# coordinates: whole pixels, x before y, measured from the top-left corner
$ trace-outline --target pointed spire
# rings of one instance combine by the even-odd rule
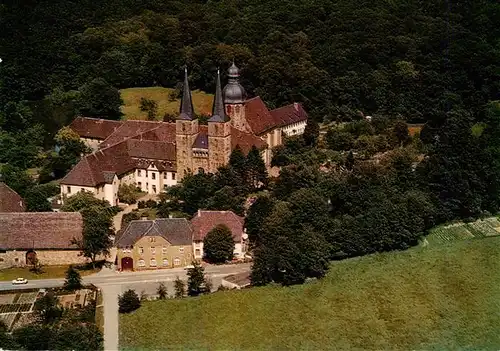
[[[179,119],[181,119],[192,120],[194,116],[194,111],[192,102],[191,93],[189,88],[188,77],[187,66],[184,67],[185,74],[183,88],[183,92],[180,107],[180,114]]]
[[[213,107],[212,116],[209,120],[209,122],[225,122],[228,120],[225,111],[222,92],[220,74],[220,72],[218,68],[217,70],[216,89],[214,98],[214,102]]]

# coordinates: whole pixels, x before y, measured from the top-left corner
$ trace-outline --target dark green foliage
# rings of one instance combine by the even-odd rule
[[[314,146],[317,144],[319,137],[319,126],[316,120],[312,119],[308,119],[304,132],[303,136],[304,142],[306,146]]]
[[[192,262],[193,268],[189,268],[187,273],[188,279],[187,288],[187,292],[189,296],[197,296],[206,292],[205,282],[204,269],[197,261]]]
[[[174,281],[175,297],[176,298],[181,298],[185,296],[185,284],[183,280],[182,280],[177,276],[176,280]]]
[[[133,184],[120,184],[118,191],[118,197],[119,201],[125,203],[129,204],[133,204],[137,203],[137,199],[141,196],[141,192],[140,188],[139,188]]]
[[[353,148],[355,139],[351,133],[335,128],[330,128],[327,132],[325,136],[328,147],[333,150],[338,151],[348,151]]]
[[[104,341],[103,336],[95,324],[83,323],[63,323],[54,333],[55,339],[51,341],[49,349],[60,350],[74,350],[89,351],[102,350]]]
[[[148,208],[156,208],[157,206],[157,202],[154,200],[150,199],[145,202],[145,207]]]
[[[463,110],[451,111],[442,125],[434,129],[433,143],[429,145],[430,151],[429,156],[419,167],[419,172],[430,192],[435,198],[439,208],[439,221],[457,218],[474,218],[486,211],[490,213],[495,213],[499,210],[500,182],[500,168],[498,163],[500,130],[500,110],[498,102],[491,102],[481,115],[474,116]]]
[[[393,127],[393,131],[394,135],[397,139],[400,145],[403,145],[407,143],[410,139],[408,128],[407,124],[403,121],[399,120],[394,123]]]
[[[8,333],[8,328],[4,321],[0,321],[0,348],[3,349],[8,350],[12,350],[19,349],[20,348],[18,344],[14,340],[13,336]]]
[[[260,151],[253,145],[247,156],[246,161],[246,166],[248,181],[249,185],[257,190],[260,186],[266,187],[268,182],[268,176],[265,164],[260,152]]]
[[[103,336],[95,324],[76,322],[78,323],[68,321],[52,326],[32,324],[21,328],[14,331],[13,336],[14,340],[26,350],[74,350],[91,351],[103,349]]]
[[[77,106],[80,114],[90,117],[100,117],[110,119],[119,119],[122,115],[119,107],[123,104],[119,91],[103,79],[101,78],[97,78],[83,85],[79,88],[79,96],[77,100]]]
[[[38,321],[43,324],[49,324],[57,322],[61,318],[63,313],[63,309],[60,305],[56,295],[52,292],[48,292],[42,297],[37,300],[34,305],[34,311]]]
[[[27,191],[35,185],[34,180],[30,177],[26,171],[13,166],[8,164],[1,166],[0,171],[1,176],[0,180],[5,183],[22,197],[26,196]]]
[[[60,189],[57,183],[52,182],[50,183],[36,185],[26,190],[26,194],[24,198],[26,206],[27,211],[34,212],[41,212],[52,211],[52,206],[48,199],[55,196],[59,194]]]
[[[13,337],[16,343],[20,345],[23,349],[30,350],[48,350],[52,348],[50,346],[55,337],[55,333],[53,331],[49,326],[45,325],[40,325],[32,324],[19,329],[16,329],[13,333]]]
[[[43,166],[41,171],[42,181],[47,181],[53,179],[59,179],[66,175],[72,167],[74,167],[79,161],[82,155],[90,153],[91,151],[80,139],[79,135],[68,127],[64,127],[58,131],[54,138],[55,145],[55,150],[46,153],[46,157],[43,162]]]
[[[71,291],[77,290],[81,288],[82,287],[81,278],[81,277],[79,273],[73,266],[74,265],[70,265],[70,266],[66,272],[66,277],[64,285],[64,289]]]
[[[259,196],[252,205],[251,205],[245,218],[245,226],[248,237],[252,247],[258,247],[262,241],[261,236],[262,229],[262,225],[265,219],[270,213],[274,205],[274,199],[268,195]]]
[[[119,313],[129,313],[136,310],[141,307],[141,302],[139,297],[135,291],[131,289],[129,289],[121,295],[119,297]]]
[[[297,157],[304,152],[304,143],[303,138],[299,137],[292,137],[288,138],[284,138],[284,144],[273,149],[273,157],[271,162],[271,166],[283,167],[288,165],[297,163],[298,161]]]
[[[157,289],[158,298],[161,300],[163,300],[167,298],[168,296],[168,292],[166,287],[164,283],[160,283]]]
[[[108,255],[112,244],[109,236],[115,233],[112,228],[113,224],[112,220],[113,216],[117,213],[114,207],[111,207],[107,201],[97,199],[91,193],[83,191],[70,197],[65,202],[64,206],[62,206],[61,211],[72,212],[78,211],[82,214],[83,220],[83,240],[80,242],[75,242],[81,249],[84,256],[90,258],[95,265],[96,257],[101,254]]]
[[[48,200],[47,194],[37,186],[35,186],[28,191],[24,198],[26,207],[26,211],[31,212],[48,212],[52,211],[52,207],[50,202]]]
[[[330,251],[329,245],[319,227],[327,223],[317,223],[318,219],[323,221],[327,216],[326,202],[312,190],[304,189],[292,195],[289,202],[277,202],[263,224],[260,244],[254,251],[254,262],[252,268],[251,280],[253,285],[264,285],[271,282],[275,282],[287,285],[302,283],[309,277],[323,277],[327,270]],[[314,204],[316,208],[310,209],[310,205]],[[309,216],[313,211],[315,216]]]
[[[234,245],[234,241],[233,236],[230,230],[227,226],[223,225],[218,225],[210,230],[205,237],[203,241],[203,249],[206,260],[212,263],[223,263],[229,261],[233,258]]]
[[[247,164],[248,166],[247,161],[245,155],[241,149],[239,145],[237,145],[230,154],[229,165],[242,179],[247,179],[247,171],[248,173]]]
[[[121,224],[121,228],[124,229],[127,227],[128,223],[129,223],[133,220],[140,220],[141,218],[141,216],[139,212],[137,211],[131,211],[133,212],[125,213],[122,217]]]

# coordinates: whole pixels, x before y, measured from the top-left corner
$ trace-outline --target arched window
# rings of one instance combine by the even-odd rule
[[[163,266],[168,266],[169,264],[169,263],[168,259],[164,258],[163,261]]]
[[[180,257],[179,259],[177,256],[174,260],[174,264],[175,266],[179,266],[181,263]]]
[[[145,265],[145,261],[142,259],[141,258],[138,262],[138,266],[140,267],[144,267]]]
[[[150,266],[152,267],[156,267],[157,265],[156,259],[152,258],[151,260],[150,258]]]

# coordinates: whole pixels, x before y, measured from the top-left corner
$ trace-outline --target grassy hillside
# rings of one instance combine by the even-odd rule
[[[165,113],[178,113],[180,104],[180,99],[173,101],[169,101],[169,95],[175,89],[159,87],[147,87],[145,88],[130,88],[121,90],[121,95],[124,102],[122,106],[122,112],[125,114],[124,119],[146,119],[147,114],[140,111],[140,101],[141,97],[154,100],[158,103],[158,118],[160,121]],[[201,114],[210,114],[212,110],[213,99],[213,95],[197,90],[192,92],[193,103],[196,113]]]
[[[135,313],[120,316],[120,346],[125,350],[154,349],[254,350],[289,349],[394,349],[398,350],[419,349],[500,349],[500,236],[482,239],[456,242],[450,245],[414,248],[410,251],[380,254],[333,263],[327,278],[317,282],[288,288],[272,286],[238,291],[221,292],[197,298],[147,302]]]

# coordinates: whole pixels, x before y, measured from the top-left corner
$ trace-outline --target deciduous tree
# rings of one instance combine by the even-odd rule
[[[230,230],[227,226],[221,224],[216,226],[208,232],[203,241],[203,249],[206,260],[213,263],[223,263],[232,259],[234,254],[234,240],[233,235]]]

